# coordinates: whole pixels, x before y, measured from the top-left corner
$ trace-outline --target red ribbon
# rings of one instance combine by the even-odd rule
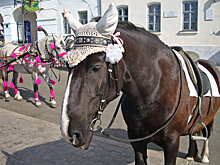
[[[116,33],[112,35],[113,37],[113,39],[116,43],[117,41],[117,43],[121,49],[122,53],[123,52],[125,51],[123,45],[124,42],[123,41],[120,37],[117,36],[120,36],[120,32],[116,32]]]

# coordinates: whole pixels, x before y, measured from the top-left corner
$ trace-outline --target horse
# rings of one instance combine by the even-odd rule
[[[187,81],[187,77],[180,60],[178,57],[178,52],[172,49],[163,42],[155,35],[140,27],[138,27],[129,22],[118,22],[118,17],[117,10],[114,4],[111,4],[105,13],[97,23],[89,23],[85,25],[73,24],[74,20],[67,13],[66,16],[72,28],[77,32],[74,46],[72,50],[67,53],[69,60],[69,73],[63,101],[61,117],[61,133],[66,141],[73,146],[83,149],[88,149],[95,130],[94,125],[101,121],[100,117],[107,104],[118,97],[121,91],[123,93],[121,101],[121,108],[124,120],[127,125],[127,132],[135,154],[135,164],[140,165],[147,164],[147,144],[152,142],[163,148],[164,154],[164,160],[166,165],[175,165],[179,146],[180,136],[191,135],[202,130],[211,128],[214,120],[214,117],[220,106],[219,93],[220,74],[214,65],[205,60],[198,60],[198,65],[206,68],[214,80],[216,86],[215,90],[219,92],[216,95],[204,96],[201,106],[203,109],[201,112],[202,118],[199,114],[199,109],[197,105],[199,99],[197,90],[195,89],[197,96],[191,96]],[[191,139],[190,143],[188,156],[195,156],[195,139]],[[207,140],[203,156],[207,156]]]
[[[38,31],[42,31],[47,35],[36,42],[31,44],[27,44],[23,46],[17,46],[12,44],[8,44],[4,46],[1,50],[0,57],[2,62],[0,66],[2,70],[1,70],[0,74],[1,79],[5,82],[1,84],[4,88],[5,100],[10,102],[11,97],[9,93],[7,81],[8,77],[8,72],[13,72],[12,82],[10,83],[10,87],[14,88],[15,92],[14,98],[18,101],[24,100],[20,93],[17,86],[18,82],[19,73],[24,74],[31,74],[32,78],[35,95],[35,103],[36,107],[43,107],[39,99],[38,90],[38,86],[41,82],[38,76],[42,76],[48,85],[50,90],[51,95],[49,101],[51,107],[56,107],[56,104],[54,90],[54,86],[56,82],[51,79],[49,75],[49,70],[52,65],[56,65],[65,64],[67,61],[66,51],[65,47],[65,43],[62,38],[54,35],[48,35],[42,27],[38,27]],[[19,82],[22,84],[23,80],[21,76]],[[9,64],[4,67],[1,67],[4,63]],[[14,59],[18,59],[13,62],[9,61]]]

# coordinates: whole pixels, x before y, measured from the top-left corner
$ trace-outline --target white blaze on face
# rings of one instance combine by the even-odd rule
[[[70,86],[73,73],[71,73],[69,77],[67,87],[65,93],[62,107],[61,122],[61,133],[65,140],[70,143],[69,138],[70,140],[70,138],[68,134],[69,118],[67,114],[67,110],[68,100],[70,92]]]

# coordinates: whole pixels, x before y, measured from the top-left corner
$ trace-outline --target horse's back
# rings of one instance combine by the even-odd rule
[[[16,46],[12,44],[8,44],[4,46],[3,46],[1,50],[0,56],[2,57],[5,56],[9,56],[16,47]]]

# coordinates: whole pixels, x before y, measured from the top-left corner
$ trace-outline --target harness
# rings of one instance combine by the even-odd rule
[[[166,127],[172,120],[176,114],[179,108],[181,100],[182,90],[182,72],[181,65],[179,59],[175,56],[176,59],[178,63],[180,70],[180,82],[181,80],[180,87],[180,93],[178,103],[175,110],[168,120],[164,122],[161,126],[154,131],[148,135],[143,137],[132,139],[129,138],[128,140],[116,137],[108,133],[109,128],[111,127],[116,117],[123,98],[123,94],[121,97],[119,101],[115,111],[111,120],[107,128],[102,128],[101,125],[101,115],[107,105],[107,103],[105,99],[106,97],[106,91],[111,78],[113,80],[114,80],[116,84],[116,92],[117,96],[119,95],[120,91],[120,86],[118,72],[118,68],[117,63],[112,65],[113,64],[109,64],[108,67],[107,81],[105,85],[104,91],[101,99],[99,108],[95,118],[94,118],[90,124],[90,131],[94,132],[100,130],[101,134],[102,134],[107,137],[112,139],[115,140],[123,142],[136,142],[148,139],[150,138]],[[95,128],[94,129],[96,122],[99,122],[98,126]],[[114,71],[114,73],[115,79],[112,75],[112,72]]]
[[[117,64],[118,63],[114,64],[109,63],[108,65],[107,74],[107,80],[105,84],[104,91],[102,95],[102,97],[100,103],[99,108],[97,112],[96,116],[92,121],[90,124],[90,130],[93,132],[97,131],[97,130],[102,127],[100,127],[101,125],[101,116],[103,112],[107,105],[106,99],[107,89],[110,85],[110,81],[111,79],[115,81],[116,85],[116,97],[120,95],[121,88],[120,87],[119,77],[118,72],[118,68]],[[97,121],[99,121],[100,123],[96,129],[94,129],[94,126]],[[118,105],[118,107],[120,107],[121,101],[120,101]],[[112,73],[114,70],[114,76],[113,78]],[[117,108],[116,111],[118,111]],[[114,78],[115,77],[117,78]]]

